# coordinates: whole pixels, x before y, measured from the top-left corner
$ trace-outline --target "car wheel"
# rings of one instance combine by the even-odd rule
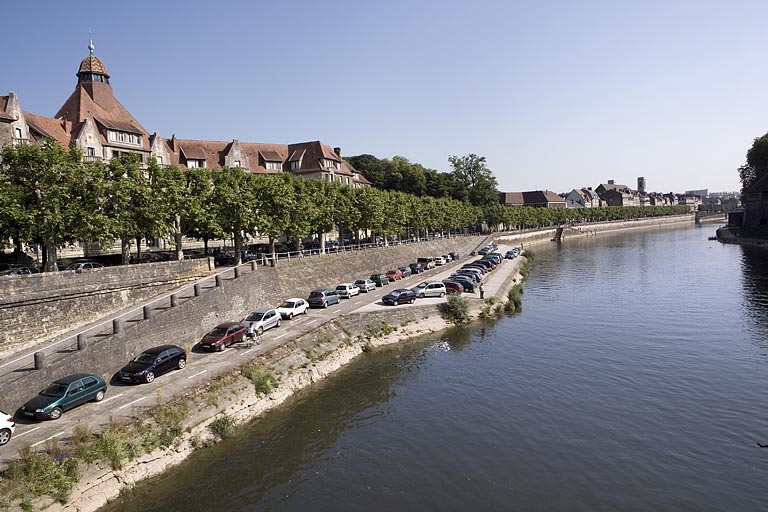
[[[415,298],[412,298],[409,303],[412,304],[414,304],[415,300]]]
[[[393,306],[397,306],[398,305],[398,301],[393,301]]]
[[[306,315],[308,312],[308,308],[306,308],[303,310],[303,314]]]
[[[177,363],[177,367],[179,370],[184,369],[186,365],[186,361],[183,357],[179,359]]]
[[[288,318],[290,321],[293,317],[293,313],[289,313]]]
[[[246,332],[241,335],[240,342],[245,342],[247,338]]]
[[[145,377],[145,381],[146,383],[150,383],[154,381],[155,377],[155,373],[150,371],[146,373]]]
[[[225,350],[226,346],[227,345],[223,342],[219,344],[217,348],[218,352],[222,352]]]
[[[322,306],[323,308],[327,308],[328,307],[328,303],[329,302],[325,301]]]
[[[276,327],[280,327],[282,322],[282,321],[279,317],[276,324]]]
[[[418,295],[419,298],[423,298],[426,296],[424,295],[426,294],[422,293]]]
[[[95,403],[96,402],[99,402],[103,400],[105,395],[105,391],[103,390],[101,390],[97,392],[94,398]]]
[[[11,437],[11,431],[8,429],[4,429],[0,430],[0,446],[4,445],[8,443]]]
[[[445,296],[445,292],[441,292],[440,294],[440,298],[443,298]]]
[[[262,326],[260,326],[257,330],[257,335],[260,336],[262,335],[264,330]]]
[[[58,407],[56,407],[51,411],[50,418],[52,420],[56,420],[60,418],[62,414],[62,409]]]

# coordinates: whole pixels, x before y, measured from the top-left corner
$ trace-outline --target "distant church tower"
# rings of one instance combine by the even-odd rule
[[[638,177],[637,180],[637,189],[640,194],[644,194],[646,191],[646,179],[643,177]]]

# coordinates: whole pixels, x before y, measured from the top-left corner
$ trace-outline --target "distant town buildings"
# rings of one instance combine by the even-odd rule
[[[102,162],[127,154],[133,154],[143,166],[153,159],[160,165],[174,165],[182,169],[199,168],[220,169],[224,167],[240,168],[247,172],[264,174],[287,172],[302,177],[336,182],[356,188],[370,186],[370,182],[342,158],[340,147],[333,148],[318,141],[305,142],[294,144],[270,144],[240,142],[237,138],[230,141],[203,141],[161,137],[157,132],[150,134],[114,96],[109,74],[104,64],[94,54],[94,48],[91,42],[88,55],[79,65],[76,88],[53,117],[41,116],[22,110],[18,96],[13,92],[0,97],[0,145],[28,143],[39,144],[46,138],[54,140],[64,147],[72,143],[83,152],[84,162]]]

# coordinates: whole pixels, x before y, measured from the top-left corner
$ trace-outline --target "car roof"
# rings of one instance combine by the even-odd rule
[[[259,309],[252,311],[249,315],[249,316],[252,314],[264,314],[276,308],[261,308],[263,309]]]
[[[152,354],[159,353],[166,350],[173,348],[179,348],[180,350],[180,347],[173,345],[167,344],[169,345],[163,345],[150,348],[143,351],[142,353],[150,353]]]
[[[286,299],[282,302],[295,301],[304,301],[304,299],[302,298],[297,298],[296,297],[292,298]]]
[[[413,293],[412,290],[408,289],[395,289],[394,291],[393,289],[391,293],[397,292],[402,293],[404,292]]]
[[[220,328],[228,328],[242,324],[239,322],[226,322],[224,323],[219,324],[215,327]]]
[[[85,377],[96,377],[95,375],[84,373],[77,373],[79,374],[74,374],[63,377],[55,380],[55,383],[65,384],[69,384],[77,380],[79,380]]]

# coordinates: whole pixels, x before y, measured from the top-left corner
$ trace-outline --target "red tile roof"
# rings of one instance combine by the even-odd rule
[[[34,131],[38,133],[40,136],[50,138],[58,142],[62,147],[67,148],[72,139],[71,132],[67,130],[67,123],[59,119],[49,118],[32,114],[28,112],[24,111],[24,117],[28,126]]]

